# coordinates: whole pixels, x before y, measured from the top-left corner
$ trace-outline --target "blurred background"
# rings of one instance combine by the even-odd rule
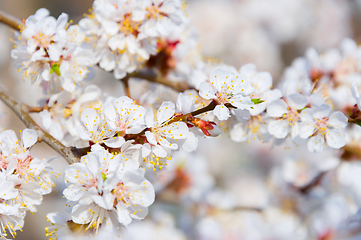
[[[255,63],[260,71],[267,71],[271,73],[275,83],[279,81],[285,68],[298,56],[302,56],[308,47],[313,47],[320,51],[333,47],[337,47],[345,37],[352,37],[357,43],[361,43],[361,0],[201,0],[189,0],[187,10],[190,22],[198,29],[202,54],[206,57],[216,58],[239,69],[242,64],[249,63]],[[224,186],[231,182],[237,182],[233,186],[237,200],[248,206],[259,206],[268,201],[264,190],[271,165],[280,157],[276,155],[268,155],[268,145],[239,144],[231,141],[225,135],[219,139],[200,141],[198,153],[208,160],[208,170],[215,180],[216,184]],[[10,55],[12,45],[13,31],[0,23],[0,81],[2,86],[11,93],[13,97],[34,106],[42,94],[42,90],[31,86],[29,82],[24,82],[14,68]],[[88,12],[92,5],[92,0],[64,0],[60,1],[48,0],[0,0],[0,9],[22,19],[26,18],[40,8],[47,8],[55,18],[64,11],[76,23],[82,18],[83,14]],[[45,217],[48,212],[65,211],[65,201],[62,197],[62,192],[64,188],[63,179],[57,179],[56,186],[51,194],[45,196],[43,204],[38,207],[38,212],[26,216],[25,225],[23,231],[18,233],[17,239],[46,239],[44,229],[48,224]],[[102,89],[115,96],[119,96],[123,91],[121,84],[113,79],[112,75],[100,71],[93,83],[98,84],[102,81]],[[0,119],[0,128],[5,129],[12,129],[18,132],[25,127],[10,110],[0,103],[1,111],[3,115]],[[44,158],[58,155],[44,144],[37,144],[33,150],[33,154]],[[55,169],[62,171],[67,164],[62,158],[54,160],[53,164]],[[253,202],[256,198],[260,202]],[[195,237],[190,234],[189,238]]]

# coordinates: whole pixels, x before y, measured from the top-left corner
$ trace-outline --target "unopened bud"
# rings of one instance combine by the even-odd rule
[[[215,122],[207,121],[197,118],[192,118],[191,121],[194,126],[198,128],[207,136],[217,136],[219,135],[221,131],[220,130]]]

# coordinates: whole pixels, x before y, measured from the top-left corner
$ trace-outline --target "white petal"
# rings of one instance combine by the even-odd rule
[[[153,127],[154,125],[154,116],[153,109],[151,108],[149,108],[146,112],[144,117],[146,126],[149,128],[149,127]]]
[[[72,210],[72,220],[76,223],[80,224],[84,224],[89,222],[92,216],[91,212],[89,210],[91,209],[92,205],[82,205],[78,204],[74,206]]]
[[[113,137],[109,139],[104,142],[106,146],[113,148],[119,148],[124,144],[125,140],[123,137]]]
[[[47,217],[51,223],[58,224],[66,224],[68,220],[68,218],[66,214],[59,212],[55,212],[57,213],[51,213],[47,214]]]
[[[326,134],[326,139],[327,145],[333,148],[338,149],[346,145],[346,141],[344,133],[339,130],[335,129],[331,129],[333,130],[328,130]]]
[[[183,149],[188,152],[192,152],[192,151],[196,150],[196,149],[198,145],[198,138],[193,134],[195,133],[189,132],[186,139],[185,140],[182,145]]]
[[[167,156],[167,153],[162,146],[158,145],[157,145],[153,147],[152,150],[157,157],[159,157],[163,158]]]
[[[202,98],[207,99],[215,99],[216,97],[216,91],[209,83],[205,82],[204,82],[200,84],[199,89],[199,94]]]
[[[152,132],[148,131],[146,131],[145,134],[146,137],[148,142],[153,145],[157,145],[157,142],[155,136]]]
[[[92,196],[92,198],[96,204],[97,204],[101,207],[108,210],[112,210],[113,209],[113,205],[114,201],[111,193],[110,192],[106,192],[101,196],[98,195]]]
[[[97,113],[96,110],[95,110],[91,108],[87,108],[82,112],[81,116],[81,120],[85,126],[89,131],[95,131],[99,125],[100,123],[100,118],[99,118]]]
[[[236,117],[238,121],[243,122],[244,122],[250,119],[251,115],[250,116],[250,111],[245,109],[241,110],[243,109],[237,109],[233,110],[233,112]]]
[[[142,145],[142,156],[143,158],[147,156],[151,153],[151,147],[149,143],[146,143]]]
[[[325,102],[321,95],[317,93],[313,93],[310,97],[310,103],[313,108],[321,106],[323,104],[325,104]]]
[[[159,129],[163,132],[162,136],[164,136],[168,138],[177,139],[175,140],[181,139],[185,139],[187,136],[189,130],[186,123],[182,122],[174,122],[170,124]]]
[[[300,128],[299,135],[301,138],[306,139],[311,136],[312,136],[315,131],[315,124],[314,126],[313,122],[303,122]]]
[[[244,128],[244,123],[238,123],[236,124],[235,124],[230,132],[230,136],[233,141],[238,142],[243,142],[247,140],[247,133]]]
[[[157,116],[156,120],[158,124],[160,124],[166,121],[172,117],[174,117],[173,116],[175,112],[175,105],[173,102],[169,101],[164,101],[160,107],[157,112]]]
[[[267,108],[267,112],[269,116],[274,117],[280,117],[284,114],[288,112],[287,107],[288,109],[288,105],[287,105],[284,100],[280,99],[271,103]]]
[[[361,109],[361,99],[360,95],[358,91],[358,88],[356,82],[353,82],[351,86],[351,91],[352,95],[356,101],[357,104],[359,109]]]
[[[61,55],[61,51],[60,46],[59,46],[56,44],[51,44],[50,46],[49,44],[48,50],[49,56],[52,61],[59,61]]]
[[[317,135],[310,138],[308,142],[308,148],[311,152],[315,152],[318,153],[322,152],[325,144],[324,139],[324,138],[321,134],[317,134]]]
[[[231,104],[239,109],[243,109],[248,108],[254,106],[254,103],[252,102],[250,97],[248,96],[245,97],[241,95],[236,95],[229,99],[229,101]]]
[[[330,114],[329,117],[328,124],[335,128],[344,128],[346,127],[348,123],[348,119],[342,112],[338,111]]]
[[[268,128],[269,133],[277,138],[281,138],[279,139],[285,138],[288,134],[289,129],[289,125],[288,121],[284,120],[274,120],[269,123]]]
[[[24,132],[23,130],[22,135],[23,147],[27,149],[28,148],[35,144],[37,142],[38,136],[36,131],[31,129],[24,129]]]
[[[88,141],[91,139],[91,136],[88,131],[86,131],[83,127],[79,126],[76,126],[76,129],[78,134],[81,139]]]
[[[302,109],[306,106],[308,102],[306,97],[300,94],[290,94],[287,99],[289,104],[293,107],[297,109]]]
[[[313,117],[318,119],[322,119],[329,116],[330,112],[331,112],[331,108],[330,106],[326,104],[322,104],[322,105],[316,108],[314,108],[313,113]]]
[[[213,113],[219,120],[224,121],[222,120],[226,120],[230,117],[230,113],[229,110],[225,105],[221,104],[219,105],[217,105],[213,111]]]
[[[124,204],[118,204],[117,207],[117,211],[118,219],[119,223],[120,223],[126,226],[127,225],[131,223],[132,219],[130,217],[128,209],[124,206],[122,205]]]

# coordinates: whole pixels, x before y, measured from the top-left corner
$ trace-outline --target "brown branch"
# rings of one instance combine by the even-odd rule
[[[213,100],[210,104],[203,108],[194,111],[190,113],[172,118],[171,120],[166,123],[170,124],[174,122],[181,121],[188,122],[189,118],[206,112],[211,111],[215,108],[216,104]],[[71,151],[73,155],[77,158],[80,158],[90,152],[91,147],[87,147],[81,148],[71,147]],[[146,129],[141,132],[137,134],[132,134],[124,136],[125,140],[127,141],[133,139],[135,139],[140,136],[145,134]]]
[[[52,136],[48,133],[40,128],[38,124],[33,120],[29,114],[29,109],[25,104],[19,103],[12,98],[0,87],[0,98],[20,119],[24,123],[26,127],[32,129],[36,131],[40,140],[44,142],[56,151],[63,157],[64,157],[69,164],[71,164],[80,161],[72,153],[70,148],[66,147]]]
[[[127,75],[127,77],[131,77],[144,79],[149,81],[152,82],[161,84],[171,88],[176,91],[181,92],[185,92],[183,91],[190,89],[194,89],[185,82],[181,82],[171,81],[165,78],[159,73],[153,70],[146,70],[144,71],[136,71]]]
[[[193,117],[210,111],[214,110],[217,105],[214,100],[210,102],[210,104],[205,107],[201,108],[190,113],[175,117],[168,122],[168,124],[179,121],[185,121],[185,122],[189,120],[189,117]],[[233,108],[235,107],[228,103],[224,105],[229,108]]]
[[[46,109],[42,107],[30,106],[27,105],[28,112],[31,113],[38,113],[43,111],[44,110]]]
[[[91,151],[91,147],[89,146],[90,147],[78,148],[74,147],[70,147],[71,149],[71,151],[76,158],[80,158],[85,155],[86,155]]]
[[[130,98],[130,93],[129,84],[129,80],[130,76],[128,75],[122,79],[120,80],[123,82],[125,86],[126,95]]]
[[[5,12],[0,10],[0,22],[2,22],[7,25],[18,31],[20,31],[24,26],[23,22],[15,17]]]
[[[353,123],[360,125],[361,123],[361,119],[358,119],[350,118],[349,117],[348,122]]]
[[[299,191],[303,194],[308,194],[311,189],[316,186],[320,184],[322,179],[327,172],[323,172],[321,173],[317,176],[308,184],[300,188],[299,187]]]
[[[344,160],[352,160],[354,158],[361,159],[361,149],[359,145],[347,144],[341,149],[344,150],[344,151],[341,158]]]

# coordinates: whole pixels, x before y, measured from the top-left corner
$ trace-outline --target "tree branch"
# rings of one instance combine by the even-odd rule
[[[29,108],[24,104],[19,103],[12,98],[0,87],[0,99],[19,117],[26,127],[32,129],[36,131],[40,140],[44,142],[56,151],[63,157],[64,157],[69,164],[75,163],[80,161],[72,153],[70,148],[66,147],[47,132],[41,129],[31,117],[29,114]]]
[[[132,77],[144,79],[149,81],[161,84],[171,88],[176,91],[181,92],[185,92],[183,91],[190,89],[194,89],[185,82],[179,82],[171,81],[165,78],[159,73],[153,70],[146,70],[144,71],[136,71],[127,75],[126,77]]]
[[[0,22],[2,22],[7,25],[18,31],[20,31],[24,26],[23,22],[15,17],[5,12],[0,10]]]
[[[360,125],[361,123],[361,119],[358,119],[350,118],[349,117],[348,122]]]

